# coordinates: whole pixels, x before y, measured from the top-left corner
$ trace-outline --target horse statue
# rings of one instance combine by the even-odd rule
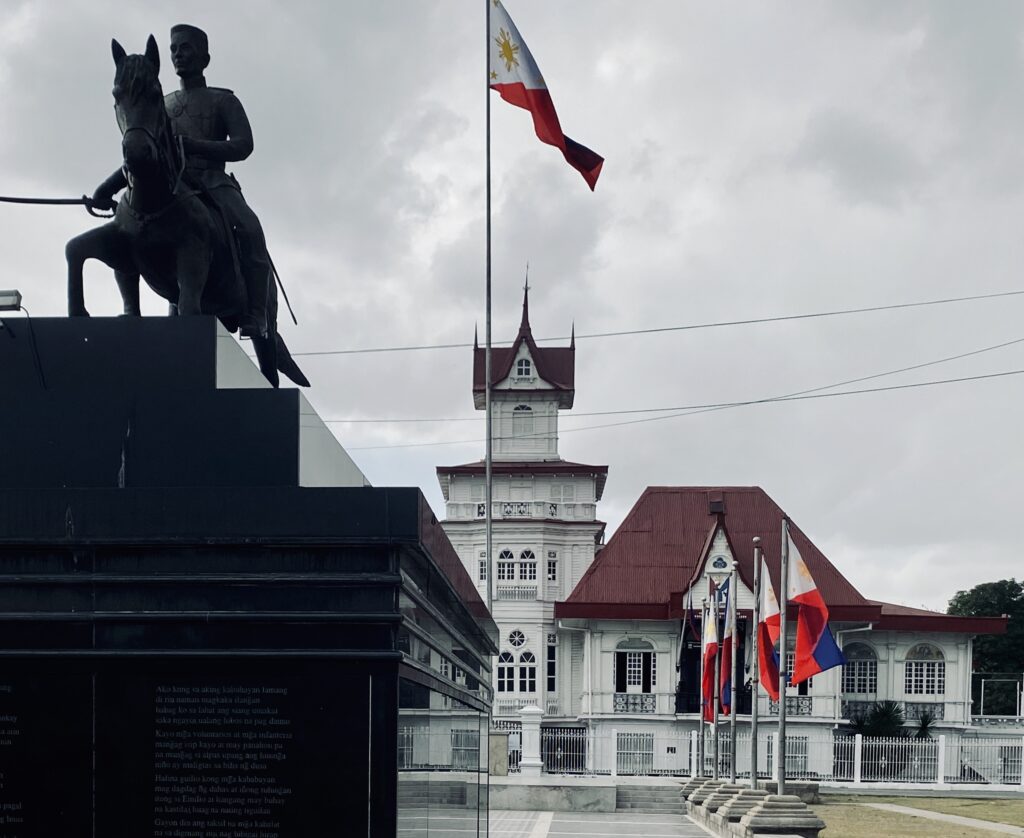
[[[66,245],[69,316],[89,316],[84,303],[83,265],[87,259],[97,259],[112,268],[123,302],[125,316],[140,316],[140,276],[159,295],[169,302],[171,315],[214,314],[231,333],[237,330],[247,303],[245,284],[239,269],[233,234],[199,190],[184,180],[185,160],[183,149],[172,133],[159,78],[160,61],[157,44],[151,34],[144,55],[128,55],[116,40],[111,43],[116,68],[113,91],[117,119],[122,135],[122,159],[129,186],[111,221],[71,239]],[[261,372],[275,388],[279,385],[279,371],[301,387],[310,384],[291,356],[277,329],[277,284],[269,282],[266,334],[252,339]]]

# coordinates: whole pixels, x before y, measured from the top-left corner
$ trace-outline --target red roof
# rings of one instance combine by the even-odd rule
[[[492,476],[504,475],[511,476],[524,474],[563,475],[585,475],[595,477],[595,496],[597,501],[601,500],[607,479],[608,465],[589,465],[557,459],[541,461],[502,461],[492,462]],[[450,466],[437,466],[436,470],[445,500],[449,499],[449,483],[440,477],[457,474],[484,475],[486,471],[485,461],[481,460],[465,464]]]
[[[948,615],[932,611],[872,600],[872,603],[881,607],[881,618],[873,624],[875,629],[932,632],[947,632],[977,634],[1005,634],[1009,617],[968,617]]]
[[[560,395],[559,406],[567,409],[573,407],[574,393],[575,343],[573,335],[568,348],[539,348],[533,339],[528,314],[528,289],[524,294],[523,310],[519,333],[510,348],[491,348],[491,382],[492,386],[508,378],[512,371],[512,366],[521,344],[526,343],[538,377],[549,384]],[[474,346],[473,380],[474,404],[477,409],[484,409],[485,349]],[[521,393],[524,388],[516,388]],[[552,392],[545,387],[545,392]]]
[[[779,591],[782,509],[759,487],[648,487],[566,601],[555,605],[556,618],[673,619],[682,616],[680,591],[685,591],[700,571],[719,520],[723,524],[745,583],[752,588],[753,568],[752,538],[759,535],[775,590]],[[878,620],[881,607],[864,598],[791,520],[789,529],[835,620]],[[722,500],[724,513],[710,511],[710,500]]]

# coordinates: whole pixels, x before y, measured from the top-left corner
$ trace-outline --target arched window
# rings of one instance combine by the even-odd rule
[[[528,437],[534,435],[534,420],[532,408],[527,405],[519,404],[513,410],[513,436],[517,438]]]
[[[537,577],[537,562],[535,554],[532,550],[527,549],[522,551],[519,558],[519,579],[523,581],[535,581]]]
[[[497,677],[497,692],[510,692],[514,691],[514,658],[512,654],[508,652],[503,652],[498,656]]]
[[[843,667],[842,692],[849,694],[877,694],[877,658],[873,649],[865,643],[852,643],[846,645],[843,651],[846,662]]]
[[[522,693],[532,693],[536,692],[536,658],[532,652],[526,651],[520,655],[519,662],[520,662],[519,671],[519,691]]]
[[[510,581],[514,579],[515,559],[514,555],[511,551],[506,549],[501,551],[498,558],[497,567],[497,577],[498,581]]]
[[[934,645],[922,643],[911,648],[905,663],[905,693],[909,695],[943,695],[945,691],[945,663],[942,651]]]
[[[527,358],[520,358],[517,362],[517,376],[523,377],[527,377],[531,376],[531,361]]]
[[[617,643],[614,664],[615,691],[621,693],[651,693],[656,683],[656,655],[650,642],[637,638],[629,638]]]

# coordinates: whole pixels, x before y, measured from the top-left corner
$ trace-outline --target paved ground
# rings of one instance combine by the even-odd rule
[[[635,836],[654,838],[707,838],[708,833],[684,816],[607,813],[591,813],[491,811],[489,838],[563,838],[567,836],[611,838],[631,838]],[[429,824],[426,815],[399,815],[398,834],[404,838],[465,838],[469,835],[476,835],[476,816],[469,817],[455,810],[430,812]]]

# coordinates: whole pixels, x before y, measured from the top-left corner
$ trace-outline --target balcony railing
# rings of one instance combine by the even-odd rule
[[[514,716],[518,717],[518,711],[523,707],[532,705],[536,707],[541,699],[528,697],[522,697],[520,698],[499,698],[495,700],[493,707],[493,714],[496,716]]]
[[[657,712],[656,694],[645,694],[615,693],[613,699],[613,712],[620,713],[652,714]]]
[[[596,504],[592,502],[557,502],[542,500],[528,501],[493,501],[492,506],[492,517],[497,520],[526,519],[595,520],[596,514]],[[451,501],[447,504],[446,513],[450,520],[483,519],[486,515],[486,504],[478,501],[468,502]]]
[[[504,601],[531,601],[537,599],[538,589],[537,585],[528,586],[526,585],[504,585],[498,584],[496,588],[496,599]]]
[[[786,696],[786,709],[787,715],[800,716],[813,716],[813,698],[810,696]],[[779,710],[779,706],[778,702],[769,699],[769,714],[777,714]]]

